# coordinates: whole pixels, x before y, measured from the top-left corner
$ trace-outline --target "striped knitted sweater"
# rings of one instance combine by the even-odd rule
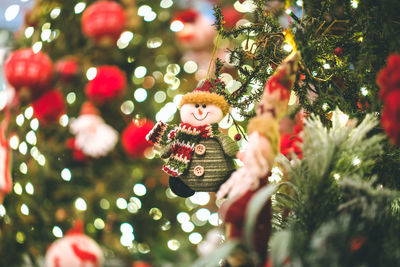
[[[169,146],[170,157],[163,167],[163,171],[169,175],[175,177],[179,177],[187,170],[192,159],[196,143],[197,144],[201,141],[222,135],[218,128],[218,124],[209,124],[201,126],[193,126],[186,123],[182,123],[178,126],[174,127],[168,125],[160,121],[153,128],[146,137],[147,140],[157,146]],[[234,147],[231,152],[232,156],[234,156],[238,148]]]

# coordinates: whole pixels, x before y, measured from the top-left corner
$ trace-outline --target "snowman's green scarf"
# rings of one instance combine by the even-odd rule
[[[147,140],[153,144],[161,146],[170,145],[170,157],[162,169],[166,173],[171,176],[177,177],[183,174],[186,169],[188,168],[192,158],[195,147],[201,140],[211,138],[221,134],[218,128],[218,124],[208,124],[200,126],[193,126],[187,123],[182,123],[178,126],[172,127],[160,121],[153,128],[146,137]]]

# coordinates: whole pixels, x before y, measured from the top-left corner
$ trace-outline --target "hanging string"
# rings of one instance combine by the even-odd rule
[[[231,117],[233,121],[233,123],[238,133],[240,133],[245,140],[248,141],[246,137],[246,135],[242,129],[238,124],[231,113],[227,113],[229,114],[228,121],[228,123]]]
[[[212,77],[209,76],[211,76],[211,72],[210,72],[212,68],[215,56],[218,49],[219,44],[221,37],[221,30],[218,34],[215,45],[214,44],[214,48],[212,54],[212,55],[207,72],[206,76],[206,80],[208,80]]]

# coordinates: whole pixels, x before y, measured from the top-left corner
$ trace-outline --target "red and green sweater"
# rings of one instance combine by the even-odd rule
[[[202,139],[217,138],[221,135],[223,135],[218,128],[218,124],[208,124],[200,126],[195,126],[185,123],[180,123],[179,126],[171,126],[159,121],[146,137],[147,140],[157,146],[163,147],[168,146],[170,154],[168,160],[163,167],[163,171],[169,175],[175,177],[181,176],[188,167],[190,162],[191,162],[195,147]],[[226,154],[234,156],[237,150],[237,147],[225,147],[224,151]]]

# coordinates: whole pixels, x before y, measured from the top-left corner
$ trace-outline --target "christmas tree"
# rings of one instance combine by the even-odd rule
[[[176,266],[188,266],[196,257],[195,247],[202,239],[202,235],[213,225],[219,224],[216,206],[207,193],[199,193],[186,200],[179,198],[168,189],[168,176],[161,171],[161,161],[154,159],[154,152],[144,138],[156,120],[172,121],[183,92],[190,90],[196,85],[195,73],[199,64],[191,60],[181,61],[182,53],[177,47],[175,33],[170,29],[174,14],[185,6],[166,0],[149,3],[145,1],[60,1],[37,1],[25,17],[25,27],[16,34],[14,50],[5,65],[7,79],[17,90],[17,103],[8,103],[2,112],[2,121],[6,122],[11,117],[5,136],[12,151],[12,192],[4,198],[1,208],[1,266],[20,266],[24,263],[40,265],[49,246],[72,229],[77,221],[83,222],[83,232],[97,242],[104,252],[105,266],[125,266],[141,260],[157,265],[172,263]],[[23,69],[23,73],[17,71],[18,66]],[[212,15],[211,4],[208,9]],[[33,74],[27,74],[30,68]]]

